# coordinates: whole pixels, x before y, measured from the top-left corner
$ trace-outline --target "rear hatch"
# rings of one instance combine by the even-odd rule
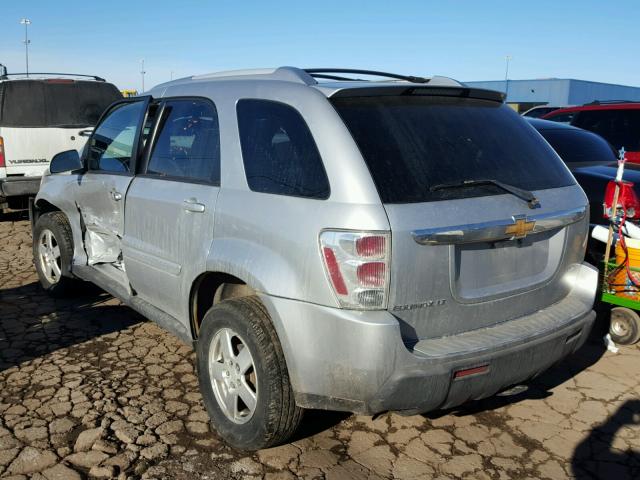
[[[568,294],[572,286],[565,277],[572,264],[582,261],[588,221],[584,194],[560,159],[539,134],[494,94],[466,89],[430,89],[426,88],[385,95],[366,96],[353,90],[355,97],[344,92],[331,100],[352,134],[372,174],[388,216],[392,234],[391,276],[388,309],[399,319],[406,342],[451,335],[484,327],[533,313],[558,301]],[[504,190],[494,180],[515,188],[515,195]],[[539,205],[527,201],[527,191],[537,198]],[[492,180],[478,185],[460,182]]]
[[[28,80],[24,79],[7,81],[0,83],[0,134],[4,143],[6,170],[7,176],[40,176],[47,167],[53,155],[62,151],[74,149],[81,151],[87,139],[80,135],[80,131],[96,124],[100,116],[107,106],[122,96],[114,85],[96,81],[78,81],[70,79],[48,79]]]

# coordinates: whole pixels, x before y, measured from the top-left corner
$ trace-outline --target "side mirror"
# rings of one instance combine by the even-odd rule
[[[70,172],[83,169],[83,165],[77,150],[68,150],[54,155],[50,164],[49,169],[52,174],[66,172]]]

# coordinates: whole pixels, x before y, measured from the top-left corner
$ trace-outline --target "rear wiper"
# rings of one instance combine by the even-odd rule
[[[532,192],[517,187],[494,179],[479,179],[477,180],[464,180],[461,182],[435,185],[430,188],[430,192],[447,189],[467,188],[469,187],[485,185],[493,185],[527,202],[530,209],[533,209],[541,207],[539,201]]]

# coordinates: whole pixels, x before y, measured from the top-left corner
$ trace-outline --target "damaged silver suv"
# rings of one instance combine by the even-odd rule
[[[77,279],[94,283],[187,342],[195,343],[201,392],[214,427],[229,444],[242,449],[257,449],[285,442],[295,430],[305,408],[326,409],[372,414],[391,410],[409,414],[453,406],[490,395],[534,377],[582,345],[592,325],[597,271],[583,262],[589,223],[586,197],[560,159],[535,130],[504,104],[502,94],[468,87],[445,77],[422,78],[355,70],[285,68],[229,72],[190,77],[157,86],[144,96],[116,102],[104,113],[81,156],[74,151],[57,154],[31,208],[34,260],[42,285],[53,294],[72,293]]]

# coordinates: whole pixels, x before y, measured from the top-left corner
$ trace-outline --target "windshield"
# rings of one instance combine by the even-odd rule
[[[575,184],[573,178],[550,146],[511,108],[497,102],[470,98],[404,95],[389,96],[334,98],[332,102],[353,136],[369,168],[383,203],[408,203],[503,194],[503,190],[495,185],[483,184],[461,189],[429,189],[435,185],[455,183],[477,179],[494,179],[525,190],[537,190],[561,187]]]
[[[16,80],[0,84],[0,126],[11,127],[79,127],[94,126],[102,113],[110,104],[123,97],[114,85],[108,83],[91,81],[55,80]]]

